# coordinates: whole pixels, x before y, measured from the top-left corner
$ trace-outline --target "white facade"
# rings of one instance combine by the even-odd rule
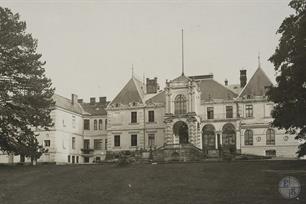
[[[48,150],[38,161],[43,162],[68,163],[93,163],[105,160],[108,153],[124,151],[146,150],[153,149],[166,145],[189,143],[200,149],[208,156],[217,156],[222,151],[228,149],[237,153],[246,154],[278,157],[295,158],[298,147],[298,141],[294,139],[295,135],[287,135],[284,131],[271,127],[273,103],[269,102],[264,95],[264,88],[271,83],[259,67],[248,83],[242,85],[235,91],[229,86],[220,84],[213,80],[212,75],[206,75],[189,77],[182,75],[171,81],[167,81],[165,89],[159,92],[156,78],[146,85],[133,77],[115,98],[110,102],[106,102],[106,98],[101,97],[98,103],[94,99],[87,103],[77,100],[77,96],[73,94],[71,100],[55,94],[56,108],[51,114],[55,125],[48,131],[39,131],[38,141]],[[0,162],[19,162],[19,157],[0,154]]]

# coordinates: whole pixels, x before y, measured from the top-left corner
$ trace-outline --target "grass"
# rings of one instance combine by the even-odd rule
[[[306,161],[236,161],[234,162],[176,163],[151,165],[151,164],[132,165],[125,167],[118,167],[114,165],[77,165],[57,166],[53,165],[31,166],[0,166],[0,203],[14,203],[18,204],[37,203],[62,203],[66,204],[73,203],[145,203],[188,203],[192,204],[201,203],[270,203],[306,203]],[[303,187],[298,200],[286,200],[278,193],[278,182],[286,175],[297,177]]]

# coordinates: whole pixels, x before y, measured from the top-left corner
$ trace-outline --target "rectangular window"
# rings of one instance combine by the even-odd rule
[[[75,161],[75,156],[72,156],[72,162],[74,165]]]
[[[90,120],[88,119],[84,119],[84,130],[90,130]]]
[[[114,138],[114,146],[116,147],[120,147],[120,135],[115,135]]]
[[[214,108],[212,107],[207,107],[207,119],[214,119]]]
[[[84,143],[83,148],[86,149],[90,149],[90,140],[88,139],[84,139]]]
[[[107,118],[105,121],[105,130],[107,130]]]
[[[44,143],[45,147],[50,147],[50,140],[44,140]]]
[[[75,145],[76,141],[75,137],[72,137],[72,149],[75,149]]]
[[[149,147],[151,147],[155,145],[155,135],[153,134],[148,134],[148,143]]]
[[[246,117],[249,118],[253,117],[253,105],[246,105]]]
[[[148,111],[149,121],[150,122],[154,122],[155,118],[154,120],[154,111]]]
[[[76,163],[79,163],[79,156],[76,156]]]
[[[68,155],[68,163],[70,163],[70,155]]]
[[[226,106],[226,118],[233,118],[233,106]]]
[[[131,112],[131,123],[137,123],[137,112]]]
[[[107,139],[105,139],[105,150],[107,150]]]
[[[94,139],[94,149],[97,150],[101,150],[102,148],[102,139]]]
[[[89,157],[84,157],[84,163],[89,163]]]
[[[131,135],[131,146],[137,146],[137,135]]]
[[[72,116],[72,128],[75,129],[76,127],[76,120],[75,116]]]

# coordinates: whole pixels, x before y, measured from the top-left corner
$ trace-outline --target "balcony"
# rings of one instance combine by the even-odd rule
[[[84,149],[81,149],[83,155],[88,155],[86,156],[93,154],[94,150],[95,149],[86,148],[82,148]]]

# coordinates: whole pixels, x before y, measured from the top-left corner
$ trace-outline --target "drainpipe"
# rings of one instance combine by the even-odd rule
[[[144,128],[143,132],[144,136],[144,151],[146,148],[146,133],[145,135],[146,131],[146,110],[144,105],[144,115],[143,113],[144,117]]]

